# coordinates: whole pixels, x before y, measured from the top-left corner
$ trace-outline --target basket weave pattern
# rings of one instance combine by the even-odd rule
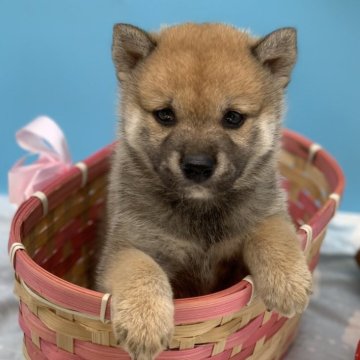
[[[15,291],[20,300],[19,322],[24,334],[23,352],[27,359],[70,359],[130,359],[126,352],[117,347],[111,329],[110,296],[87,289],[90,270],[94,267],[94,242],[97,224],[103,209],[107,183],[106,179],[112,147],[110,146],[92,156],[79,166],[74,167],[38,194],[32,197],[20,206],[13,220],[9,243],[9,250],[15,271]],[[159,359],[281,359],[295,337],[300,315],[288,320],[274,312],[268,312],[254,291],[251,277],[247,277],[238,284],[217,293],[201,297],[175,300],[175,333],[169,350],[160,354]],[[344,185],[343,175],[335,160],[317,145],[294,133],[286,131],[283,137],[280,171],[284,177],[284,186],[288,193],[289,212],[298,228],[299,242],[306,255],[311,271],[317,265],[320,248],[328,223],[336,211]]]

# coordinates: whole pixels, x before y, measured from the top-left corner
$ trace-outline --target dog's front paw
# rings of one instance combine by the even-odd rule
[[[162,350],[166,349],[172,337],[174,325],[173,317],[174,309],[172,299],[165,297],[151,295],[147,295],[140,298],[117,299],[116,297],[112,299],[112,317],[113,329],[117,344],[125,349],[130,355],[133,360],[153,360]]]
[[[310,295],[312,291],[312,276],[305,262],[306,261],[298,261],[295,265],[288,262],[285,264],[279,264],[275,265],[265,273],[259,275],[254,278],[257,293],[262,299],[268,310],[273,310],[286,317],[291,317],[304,311],[308,304]]]

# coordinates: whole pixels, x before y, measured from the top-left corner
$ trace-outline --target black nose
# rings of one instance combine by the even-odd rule
[[[204,181],[211,177],[215,166],[215,162],[213,158],[208,155],[204,154],[199,154],[197,155],[188,155],[183,158],[181,164],[181,168],[186,178],[195,182],[199,183]]]

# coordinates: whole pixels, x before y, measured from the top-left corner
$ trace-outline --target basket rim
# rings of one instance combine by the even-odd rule
[[[105,294],[93,290],[87,289],[64,280],[47,271],[33,261],[24,249],[20,248],[15,254],[13,266],[17,277],[26,283],[28,287],[38,294],[56,305],[77,313],[82,316],[97,317],[100,321],[103,308],[102,300]],[[284,129],[282,140],[282,148],[289,152],[302,158],[310,160],[324,175],[329,183],[332,194],[319,210],[312,217],[307,224],[311,227],[310,240],[316,238],[323,230],[333,216],[338,206],[339,199],[343,193],[345,183],[344,174],[336,160],[325,150],[316,145],[316,154],[310,152],[311,147],[316,143],[293,131]],[[224,290],[207,295],[174,300],[175,308],[175,324],[192,323],[230,314],[241,309],[248,304],[253,294],[253,288],[251,282],[243,279],[238,283]],[[37,198],[32,196],[21,205],[15,214],[11,224],[8,251],[14,243],[22,243],[23,234],[30,229],[42,216],[42,202]],[[74,166],[65,173],[52,181],[42,192],[47,196],[50,210],[59,205],[64,197],[81,187],[83,181],[82,174],[78,167]],[[109,167],[109,160],[114,148],[115,142],[100,150],[83,161],[88,169],[88,181],[106,172]],[[304,251],[309,238],[309,233],[306,228],[302,227],[297,230],[298,237]],[[110,301],[106,301],[105,320],[111,320]]]

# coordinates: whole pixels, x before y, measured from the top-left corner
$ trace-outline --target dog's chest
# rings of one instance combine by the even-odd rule
[[[242,258],[237,244],[222,244],[218,243],[205,250],[200,249],[194,246],[189,252],[187,257],[184,262],[174,267],[175,271],[171,274],[170,278],[173,289],[174,295],[177,298],[202,295],[223,289],[233,284],[247,274],[247,272],[242,262]]]

